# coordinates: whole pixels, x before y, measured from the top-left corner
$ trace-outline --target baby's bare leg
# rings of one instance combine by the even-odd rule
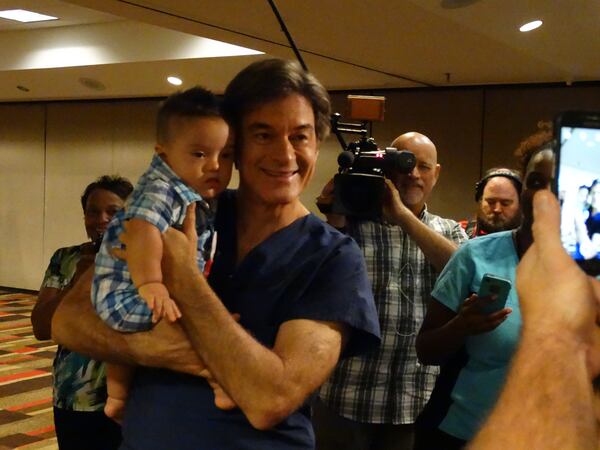
[[[108,396],[104,411],[107,416],[120,424],[123,419],[124,411],[129,389],[134,373],[135,369],[129,366],[107,363],[107,386]]]

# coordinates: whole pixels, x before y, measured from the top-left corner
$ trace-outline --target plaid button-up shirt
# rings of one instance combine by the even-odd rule
[[[140,179],[125,208],[114,216],[105,233],[102,244],[95,261],[95,275],[92,287],[92,300],[99,316],[108,324],[117,330],[131,332],[150,329],[152,312],[143,299],[139,296],[131,278],[126,262],[111,256],[110,250],[121,245],[118,237],[124,229],[124,221],[133,218],[140,218],[157,227],[162,233],[172,226],[182,225],[188,205],[197,201],[198,263],[203,269],[205,258],[202,253],[213,236],[213,216],[208,205],[199,194],[185,184],[158,155],[154,155],[150,166]]]
[[[428,301],[438,274],[417,245],[400,226],[394,226],[368,221],[348,221],[348,233],[356,240],[364,255],[379,317],[383,342],[379,349],[367,355],[349,358],[341,361],[331,377],[320,390],[320,398],[332,409],[344,417],[363,423],[382,423],[405,424],[413,423],[429,398],[439,370],[437,366],[428,366],[420,364],[417,359],[415,344],[416,336],[423,321]],[[457,222],[431,214],[425,208],[418,218],[432,229],[459,245],[468,238]]]

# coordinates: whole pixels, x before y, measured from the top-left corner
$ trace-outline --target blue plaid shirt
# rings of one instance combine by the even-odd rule
[[[147,330],[152,326],[151,318],[152,313],[146,303],[138,294],[125,261],[120,260],[110,255],[110,249],[121,246],[118,236],[123,232],[125,221],[134,218],[141,219],[156,226],[162,234],[171,226],[181,226],[188,206],[197,201],[198,261],[199,267],[203,270],[206,259],[205,252],[211,246],[214,235],[214,213],[200,195],[182,181],[158,155],[154,155],[150,166],[140,179],[125,208],[115,215],[104,234],[103,241],[95,260],[95,274],[92,287],[92,301],[99,316],[110,326],[118,331],[133,332]]]

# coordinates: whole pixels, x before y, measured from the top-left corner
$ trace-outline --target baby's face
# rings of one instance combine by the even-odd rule
[[[169,142],[157,147],[157,151],[176,174],[189,186],[206,199],[211,199],[215,197],[226,188],[230,180],[233,161],[233,147],[229,127],[223,119],[218,117],[199,117],[201,118],[180,119],[177,124],[173,124],[172,136]]]

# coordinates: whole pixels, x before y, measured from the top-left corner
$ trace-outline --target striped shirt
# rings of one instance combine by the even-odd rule
[[[379,317],[383,342],[379,349],[366,355],[349,358],[341,361],[331,377],[320,390],[320,397],[329,407],[344,417],[362,423],[412,424],[429,398],[439,370],[437,366],[426,366],[418,363],[415,345],[416,336],[422,323],[430,296],[438,274],[434,267],[429,263],[415,241],[399,227],[374,222],[347,220],[347,231],[357,242],[364,255]],[[429,213],[425,208],[418,219],[456,244],[466,241],[467,237],[458,223]]]
[[[92,287],[92,300],[98,314],[108,325],[117,330],[128,332],[142,331],[151,328],[152,311],[138,294],[125,261],[117,259],[110,254],[110,249],[122,246],[118,237],[124,229],[124,222],[133,218],[141,219],[155,226],[163,233],[170,227],[182,225],[187,208],[192,202],[197,202],[198,261],[199,268],[203,269],[206,259],[206,249],[211,246],[214,235],[214,213],[200,195],[184,183],[158,155],[154,155],[150,167],[141,177],[124,210],[119,211],[113,218],[104,235],[103,241],[95,260],[95,274]]]

